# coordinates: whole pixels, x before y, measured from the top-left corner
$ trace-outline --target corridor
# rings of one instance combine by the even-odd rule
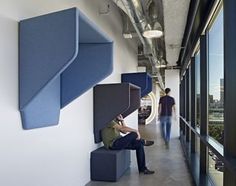
[[[122,176],[118,182],[98,182],[92,181],[85,186],[89,186],[142,186],[191,186],[195,184],[192,184],[191,176],[186,165],[184,155],[182,151],[181,146],[179,139],[175,135],[175,131],[173,131],[173,137],[170,144],[170,149],[166,149],[164,144],[160,136],[159,129],[159,124],[154,123],[147,125],[139,125],[141,136],[146,139],[154,140],[155,144],[149,147],[145,147],[147,167],[155,171],[155,175],[147,175],[139,174],[137,168],[136,161],[135,152],[132,152],[131,156],[131,165],[129,170]],[[173,127],[177,127],[177,124],[173,124]]]

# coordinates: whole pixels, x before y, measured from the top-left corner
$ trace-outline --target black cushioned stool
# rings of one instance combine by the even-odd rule
[[[124,173],[129,167],[130,165],[130,151],[128,150],[108,150],[104,147],[101,147],[91,152],[91,180],[100,181],[117,181]]]

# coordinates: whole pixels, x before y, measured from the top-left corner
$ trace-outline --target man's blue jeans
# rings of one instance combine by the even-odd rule
[[[170,141],[171,125],[171,118],[173,117],[169,116],[161,116],[160,119],[160,128],[161,134],[165,142],[169,142]]]
[[[112,150],[118,150],[125,149],[136,150],[136,155],[138,167],[139,172],[143,172],[146,168],[145,155],[144,148],[143,143],[144,145],[144,141],[141,139],[142,140],[138,140],[136,139],[138,135],[137,134],[136,132],[132,132],[123,137],[121,137],[117,139],[113,142],[112,147],[109,148]]]

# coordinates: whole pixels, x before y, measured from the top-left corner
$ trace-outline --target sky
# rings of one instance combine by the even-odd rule
[[[220,99],[220,79],[223,79],[224,75],[224,71],[223,48],[224,45],[223,40],[223,10],[221,10],[218,15],[209,32],[209,95],[213,95],[214,99]]]

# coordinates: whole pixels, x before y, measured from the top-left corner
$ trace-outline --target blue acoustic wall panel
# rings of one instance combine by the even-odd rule
[[[57,78],[57,79],[44,88],[40,93],[32,99],[30,103],[25,106],[23,111],[21,112],[21,116],[24,129],[28,129],[35,128],[44,127],[45,125],[49,126],[54,125],[59,122],[60,108],[60,78]]]
[[[20,21],[19,26],[19,104],[19,108],[21,112],[22,122],[24,129],[29,129],[54,125],[58,124],[60,108],[64,106],[93,86],[112,72],[112,65],[113,61],[112,56],[112,41],[107,37],[90,21],[80,12],[75,8],[69,9],[49,14]],[[92,68],[97,63],[101,64],[102,70]],[[89,74],[97,74],[93,77],[87,76],[86,71]],[[73,64],[73,70],[69,69]],[[70,90],[73,94],[67,94]],[[86,28],[89,32],[84,32]],[[96,72],[92,72],[94,69]],[[82,78],[84,81],[80,81]]]
[[[101,142],[101,137],[100,133],[103,128],[118,115],[121,114],[125,117],[140,107],[140,88],[131,84],[127,83],[119,83],[117,84],[101,84],[94,87],[94,135],[95,143],[97,143]]]
[[[79,39],[80,43],[105,43],[112,42],[112,40],[106,35],[92,22],[81,12],[79,14],[79,26],[80,24],[79,31]]]
[[[63,107],[69,103],[87,90],[95,85],[100,81],[109,75],[112,71],[113,66],[111,62],[113,58],[112,53],[113,46],[112,43],[106,43],[102,44],[80,44],[80,48],[79,53],[77,57],[74,61],[62,74],[62,94],[61,107]],[[90,69],[86,70],[83,69]]]
[[[152,78],[148,73],[144,72],[139,72],[141,73],[128,73],[122,74],[121,79],[122,82],[128,82],[140,87],[141,89],[141,97],[145,96],[146,95],[152,91]]]
[[[20,42],[19,40],[20,48],[20,94],[20,108],[24,108],[47,84],[55,78],[55,75],[59,75],[60,71],[73,61],[77,54],[78,50],[78,45],[75,43],[78,42],[78,35],[76,32],[78,24],[76,24],[78,17],[76,14],[76,11],[71,10],[69,11],[63,11],[61,12],[38,17],[25,20],[20,22],[19,28]],[[63,39],[66,35],[67,39]]]

